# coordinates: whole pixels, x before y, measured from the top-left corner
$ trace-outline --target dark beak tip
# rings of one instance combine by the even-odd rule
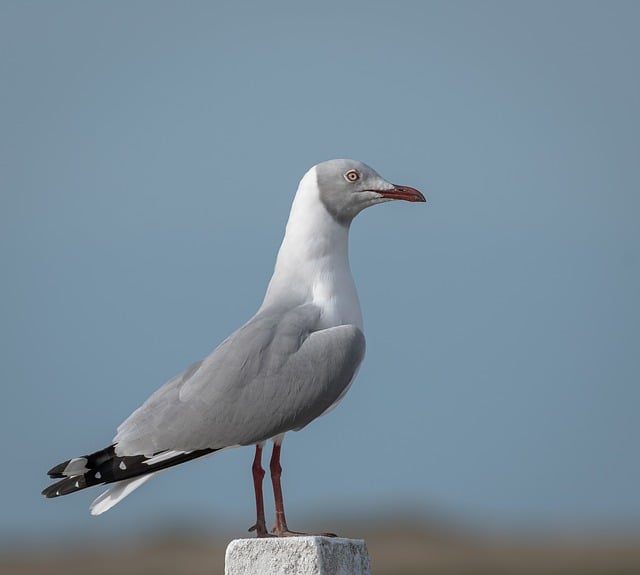
[[[418,190],[414,188],[407,186],[396,185],[395,188],[396,194],[394,194],[396,199],[402,199],[406,201],[415,202],[426,203],[427,201],[425,196]]]

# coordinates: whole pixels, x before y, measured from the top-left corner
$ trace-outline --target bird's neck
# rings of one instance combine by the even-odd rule
[[[327,327],[344,324],[352,324],[362,328],[362,319],[358,297],[350,269],[348,254],[348,241],[349,227],[340,223],[327,211],[320,198],[314,171],[312,169],[301,181],[292,206],[284,238],[277,256],[274,272],[266,293],[262,308],[276,304],[284,299],[293,303],[313,302],[323,309],[323,322]]]

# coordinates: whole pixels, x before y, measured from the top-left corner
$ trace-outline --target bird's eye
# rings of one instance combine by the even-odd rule
[[[357,170],[353,169],[354,170],[350,170],[344,174],[344,178],[348,181],[350,182],[354,182],[360,179],[360,174]]]

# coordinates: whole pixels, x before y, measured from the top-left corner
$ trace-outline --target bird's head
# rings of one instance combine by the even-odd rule
[[[411,187],[391,184],[380,176],[377,172],[362,162],[346,159],[336,159],[323,162],[315,166],[315,170],[320,198],[327,210],[341,223],[349,224],[356,215],[366,207],[391,200],[402,200],[414,202],[425,202],[426,200],[422,193]]]

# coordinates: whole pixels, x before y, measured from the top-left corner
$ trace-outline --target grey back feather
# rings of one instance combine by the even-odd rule
[[[300,429],[330,408],[343,394],[356,374],[365,352],[365,340],[362,331],[353,325],[343,325],[320,330],[320,308],[311,303],[285,310],[272,308],[263,310],[225,340],[210,355],[167,383],[157,391],[119,427],[114,441],[118,455],[150,454],[165,450],[186,451],[254,444],[293,429]]]

